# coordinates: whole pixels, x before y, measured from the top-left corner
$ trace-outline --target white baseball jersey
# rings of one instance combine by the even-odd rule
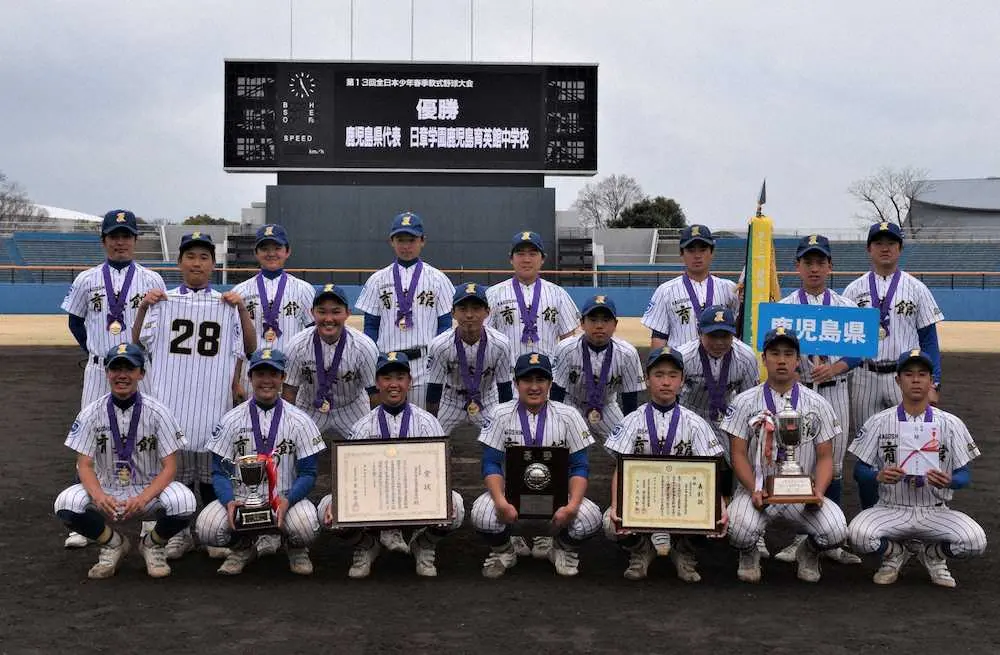
[[[895,406],[872,416],[864,425],[848,449],[862,461],[879,470],[889,465],[900,466],[899,441],[900,423]],[[931,407],[932,421],[939,429],[938,439],[939,443],[938,454],[940,465],[938,469],[949,474],[965,465],[982,454],[962,420],[950,413]],[[912,485],[905,479],[895,484],[879,484],[879,504],[909,506],[932,506],[951,500],[954,492],[951,488],[939,489],[925,483],[920,486]],[[906,416],[906,422],[923,422],[925,418],[922,412],[919,416]]]
[[[257,408],[262,439],[268,438],[277,405],[281,404],[282,413],[275,436],[271,453],[274,457],[277,470],[277,494],[285,496],[297,477],[296,461],[324,451],[326,446],[315,424],[306,414],[280,398],[272,409]],[[207,447],[209,451],[226,459],[235,460],[242,456],[259,454],[252,426],[251,411],[251,399],[242,403],[226,413],[215,428]],[[233,494],[238,498],[246,497],[248,491],[243,484],[238,482]]]
[[[541,278],[540,295],[537,310],[537,321],[538,343],[522,343],[524,323],[518,304],[513,285],[517,284],[520,288],[525,306],[530,309],[534,300],[534,284],[525,287],[515,277],[487,288],[487,298],[490,308],[487,324],[505,335],[511,344],[511,367],[522,353],[537,352],[552,356],[561,335],[572,333],[580,324],[579,311],[569,294],[561,287]]]
[[[585,449],[594,443],[594,439],[579,413],[573,407],[548,399],[542,446],[565,447],[572,453]],[[485,445],[503,452],[508,445],[513,446],[526,445],[517,408],[519,402],[515,399],[499,405],[484,425],[478,440]],[[528,411],[527,418],[532,437],[537,437],[538,420],[539,414],[534,414]]]
[[[673,348],[698,337],[697,323],[700,312],[707,304],[724,306],[737,312],[739,301],[735,283],[712,275],[700,282],[690,280],[699,305],[696,311],[684,284],[686,273],[660,285],[652,296],[641,320],[642,324],[652,330],[668,335],[667,344]],[[708,299],[708,287],[710,279],[713,287],[712,299]]]
[[[675,412],[679,412],[676,429],[671,449],[668,454],[672,456],[696,456],[717,457],[723,455],[724,451],[711,426],[702,418],[691,410],[675,403],[673,407],[664,412],[653,406],[652,414],[658,443],[662,443],[668,437],[670,424]],[[611,454],[635,454],[640,455],[655,454],[650,442],[650,437],[646,417],[646,410],[648,403],[644,403],[635,411],[627,415],[604,444],[604,448]]]
[[[272,342],[267,342],[264,337],[263,328],[264,302],[273,303],[279,286],[280,276],[270,280],[259,273],[249,279],[233,287],[233,291],[237,292],[243,299],[248,312],[253,320],[258,346],[279,350],[287,354],[288,344],[295,335],[313,322],[310,311],[315,293],[314,287],[306,281],[286,273],[286,283],[282,296],[278,316],[278,325],[282,333]],[[263,279],[267,300],[261,300],[257,283],[258,278]]]
[[[375,369],[378,352],[376,345],[363,333],[345,324],[341,338],[347,338],[337,371],[333,372],[333,383],[328,394],[332,411],[345,411],[349,408],[354,412],[359,405],[362,409],[355,421],[370,410],[367,389],[375,386]],[[287,362],[285,383],[299,388],[297,405],[308,413],[315,412],[314,400],[318,381],[314,345],[315,325],[301,331],[291,339],[285,352]],[[331,366],[340,340],[330,345],[320,339],[324,369]]]
[[[685,379],[680,394],[680,404],[691,409],[714,426],[718,427],[722,417],[710,415],[710,401],[702,359],[700,355],[702,348],[700,339],[694,339],[676,348],[683,358]],[[739,394],[759,384],[760,374],[757,356],[750,346],[735,338],[731,347],[732,356],[730,361],[724,401],[727,406]],[[705,352],[713,379],[718,380],[721,374],[725,357],[715,358]]]
[[[610,350],[612,359],[606,384],[601,394],[601,401],[606,405],[617,403],[618,394],[643,391],[645,387],[643,367],[636,348],[626,341],[613,336],[610,344],[599,352],[588,346],[590,356],[591,380],[596,386],[606,357]],[[583,356],[582,349],[586,339],[585,334],[579,334],[559,342],[553,356],[553,382],[566,390],[566,403],[581,409],[587,409],[587,390],[585,377],[589,373],[583,369]]]
[[[136,439],[131,458],[133,486],[146,486],[161,472],[163,458],[186,446],[185,436],[170,410],[152,396],[141,395],[141,407]],[[98,479],[105,490],[116,487],[115,463],[118,458],[114,450],[114,441],[111,431],[107,409],[108,393],[87,406],[77,415],[64,444],[76,452],[93,458]],[[114,412],[121,436],[126,439],[135,406],[124,410],[114,405]]]
[[[804,304],[797,290],[779,301],[781,303],[799,305],[803,304],[814,305],[825,305],[837,307],[858,307],[857,303],[850,300],[831,290],[827,289],[821,294],[815,296],[802,290],[806,300]],[[814,365],[814,360],[819,356],[801,356],[800,361],[800,381],[808,383],[812,382],[811,372]],[[826,363],[832,364],[839,361],[842,357],[832,356],[824,356]],[[839,377],[848,375],[844,373]]]
[[[237,361],[245,355],[242,331],[238,309],[223,302],[221,293],[211,288],[183,293],[180,287],[167,291],[167,298],[149,308],[139,339],[150,355],[154,394],[173,411],[189,441],[188,450],[204,453],[211,432],[221,416],[232,407],[232,386]]]
[[[427,411],[410,403],[410,414],[407,438],[430,437],[439,437],[446,436],[443,429],[437,419]],[[381,406],[370,411],[370,413],[355,424],[348,439],[353,440],[376,439],[381,438],[381,435],[378,418],[381,410]],[[390,436],[388,438],[399,439],[405,410],[394,415],[383,411]]]

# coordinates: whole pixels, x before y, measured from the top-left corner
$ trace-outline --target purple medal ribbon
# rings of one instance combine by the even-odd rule
[[[397,325],[407,328],[412,328],[414,324],[413,321],[412,308],[415,292],[422,272],[423,264],[419,258],[413,267],[413,271],[410,283],[407,290],[403,291],[400,273],[400,266],[397,261],[393,266],[393,276],[394,288],[397,300],[397,308],[396,321]]]
[[[914,487],[923,487],[925,483],[925,479],[924,476],[911,476],[905,476]],[[897,419],[901,422],[907,422],[907,415],[902,404],[897,406]],[[924,422],[929,423],[933,421],[933,413],[932,408],[929,404],[924,414]]]
[[[537,343],[539,340],[537,324],[537,316],[539,307],[541,292],[541,279],[537,278],[533,286],[533,297],[531,306],[527,307],[525,303],[524,298],[519,281],[515,277],[511,280],[519,311],[524,326],[521,337],[521,344]]]
[[[266,440],[263,435],[260,426],[260,422],[256,400],[255,399],[250,401],[250,415],[255,444],[256,454],[268,455],[272,453],[280,422],[283,413],[282,402],[280,398],[276,403],[274,409],[274,414],[271,421]]]
[[[487,334],[484,326],[481,332],[477,346],[475,368],[474,372],[470,370],[463,341],[458,330],[455,330],[454,335],[459,369],[469,401],[481,402],[481,391],[480,387],[487,348]]]
[[[108,308],[106,319],[106,328],[110,329],[111,325],[117,321],[123,330],[125,328],[124,315],[125,306],[128,298],[128,294],[135,271],[135,262],[130,263],[120,290],[116,295],[113,290],[113,284],[110,273],[110,266],[106,261],[102,268],[103,278],[107,300]]]
[[[799,304],[804,305],[809,305],[808,297],[804,289],[800,288],[798,291]],[[823,294],[822,305],[829,306],[832,298],[829,289],[825,289]]]
[[[377,413],[380,435],[382,439],[391,439],[392,437],[383,407],[379,406]],[[411,409],[408,402],[403,411],[400,425],[400,429],[398,437],[402,439],[408,437],[411,415]]]
[[[728,383],[729,372],[733,356],[732,348],[726,353],[722,360],[720,375],[718,379],[713,378],[709,356],[703,347],[699,344],[698,351],[705,379],[705,386],[709,395],[709,410],[710,420],[719,421],[726,408],[726,394]]]
[[[898,269],[892,277],[885,297],[879,299],[877,292],[876,281],[876,275],[873,271],[869,275],[869,288],[871,299],[871,306],[879,309],[880,315],[880,325],[884,330],[887,337],[890,334],[889,329],[889,315],[893,298],[902,273]]]
[[[771,388],[767,382],[764,382],[763,393],[767,409],[773,414],[777,414],[777,410],[773,399],[771,395]],[[794,383],[791,390],[791,405],[793,409],[797,409],[799,394],[798,384]]]
[[[601,366],[598,379],[595,383],[591,360],[590,349],[585,339],[581,339],[583,368],[582,375],[586,392],[588,409],[600,412],[604,409],[604,393],[609,377],[613,356],[613,341],[609,341],[604,359]]]
[[[645,420],[650,442],[650,447],[653,454],[658,455],[669,455],[672,449],[679,421],[680,411],[675,400],[672,410],[672,415],[669,422],[667,434],[662,441],[658,439],[654,414],[654,408],[652,402],[647,402],[645,410]]]
[[[126,437],[122,437],[113,399],[114,395],[109,395],[106,406],[116,459],[128,464],[128,473],[131,474],[131,461],[136,441],[142,406],[141,394],[136,393],[135,401],[132,407],[132,413]]]
[[[316,365],[317,383],[313,405],[316,409],[322,407],[324,402],[330,402],[328,395],[341,361],[349,335],[346,329],[344,329],[336,346],[331,364],[328,368],[324,366],[324,359],[321,339],[317,330],[313,334],[313,348]]]
[[[256,283],[261,307],[263,324],[262,331],[273,330],[276,337],[280,337],[283,333],[279,327],[279,317],[281,304],[287,281],[287,273],[282,271],[278,283],[276,292],[274,298],[269,301],[266,292],[263,275],[259,273],[256,277]]]
[[[695,315],[695,319],[700,319],[701,314],[705,307],[713,305],[714,295],[714,283],[713,278],[710,274],[706,280],[706,296],[704,304],[699,304],[696,292],[690,279],[686,273],[682,275],[682,280],[685,287]]]
[[[531,447],[538,447],[543,445],[544,439],[544,432],[547,414],[548,403],[544,404],[538,414],[535,435],[531,434],[526,408],[519,402],[517,404],[517,410],[520,422],[524,444]]]

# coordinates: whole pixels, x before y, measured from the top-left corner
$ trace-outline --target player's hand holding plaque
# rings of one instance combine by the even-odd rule
[[[273,461],[269,455],[250,455],[238,458],[236,462],[237,479],[247,488],[247,495],[241,504],[236,507],[233,516],[233,522],[235,530],[242,533],[272,530],[278,530],[277,519],[273,504],[276,473]]]
[[[814,484],[811,476],[802,469],[796,458],[796,450],[802,443],[803,432],[802,427],[802,415],[787,402],[785,406],[775,417],[775,432],[779,446],[784,450],[785,456],[783,461],[779,459],[776,472],[767,478],[766,485],[767,495],[763,502],[769,504],[818,503],[819,499],[814,490]]]
[[[621,455],[618,464],[617,514],[620,519],[622,532],[662,532],[700,534],[714,534],[719,532],[722,518],[722,497],[718,485],[721,460],[711,457],[692,457],[649,455]]]
[[[504,491],[507,501],[517,509],[519,518],[528,519],[552,519],[557,509],[567,505],[569,497],[569,451],[567,447],[517,446],[508,446],[505,451],[505,464]]]

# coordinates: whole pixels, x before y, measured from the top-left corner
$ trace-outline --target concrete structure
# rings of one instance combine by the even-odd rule
[[[908,236],[918,239],[932,239],[937,240],[1000,239],[1000,176],[980,179],[928,180],[924,190],[912,201],[907,219]]]

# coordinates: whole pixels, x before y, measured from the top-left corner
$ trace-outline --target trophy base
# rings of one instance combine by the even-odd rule
[[[555,511],[555,500],[553,495],[533,495],[521,494],[518,512],[520,518],[551,518]]]
[[[769,495],[765,498],[765,504],[814,504],[819,502],[819,498],[815,493],[811,477],[807,475],[776,475],[767,479],[766,489]]]
[[[234,524],[236,532],[256,532],[277,529],[277,522],[274,513],[268,505],[262,508],[248,508],[244,507],[237,507],[234,516]]]

